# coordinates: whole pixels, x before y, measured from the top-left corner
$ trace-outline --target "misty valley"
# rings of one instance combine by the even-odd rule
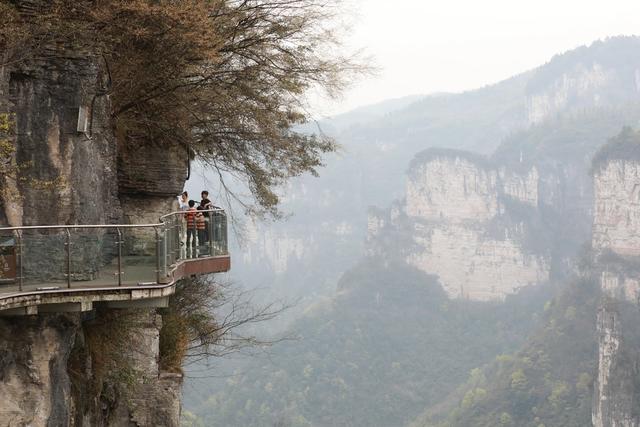
[[[289,337],[262,352],[210,362],[214,378],[207,377],[199,364],[187,368],[182,421],[185,426],[396,426],[419,427],[470,426],[636,426],[639,422],[640,313],[638,309],[640,254],[640,133],[640,38],[619,36],[555,56],[546,64],[498,83],[468,92],[403,98],[365,107],[323,121],[318,125],[343,147],[328,158],[319,178],[304,177],[282,189],[284,210],[293,215],[275,223],[248,221],[228,280],[259,288],[257,300],[297,302],[272,323],[259,326],[262,337]]]

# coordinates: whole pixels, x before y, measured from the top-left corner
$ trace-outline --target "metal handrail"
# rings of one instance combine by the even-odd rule
[[[122,246],[124,242],[121,230],[130,229],[153,229],[155,235],[156,283],[161,283],[161,273],[164,272],[164,278],[169,276],[169,268],[181,260],[180,249],[182,238],[180,234],[182,219],[188,211],[174,211],[161,216],[158,223],[130,224],[84,224],[29,226],[0,227],[0,234],[11,232],[15,236],[17,243],[16,259],[19,269],[16,273],[19,290],[23,291],[23,266],[24,262],[23,237],[23,231],[37,231],[60,230],[65,232],[65,262],[64,266],[67,288],[71,288],[72,277],[71,264],[71,230],[89,230],[93,229],[108,230],[115,230],[117,236],[117,286],[122,286],[122,277],[124,273],[122,265]],[[217,208],[198,210],[199,213],[221,213],[224,219],[220,221],[209,220],[208,234],[209,252],[207,257],[214,256],[214,243],[212,234],[218,234],[218,239],[216,245],[217,250],[222,247],[223,254],[227,252],[226,215],[223,209]],[[225,228],[220,235],[221,227]]]
[[[188,211],[186,210],[183,210],[179,211],[174,211],[164,215],[160,217],[160,218],[161,223],[164,219],[170,216],[183,215]],[[218,212],[225,213],[224,209],[220,208],[213,208],[209,209],[203,210],[199,210],[197,211],[201,213],[204,212]]]
[[[175,211],[159,217],[161,222],[157,223],[135,224],[88,224],[84,225],[80,224],[68,225],[56,225],[32,226],[0,227],[0,232],[6,231],[29,230],[71,229],[94,229],[105,228],[109,229],[124,228],[150,228],[163,226],[167,224],[163,220],[171,216],[185,215],[186,211]],[[215,209],[202,210],[198,210],[198,212],[218,212],[225,213],[224,209],[220,208],[213,208]]]

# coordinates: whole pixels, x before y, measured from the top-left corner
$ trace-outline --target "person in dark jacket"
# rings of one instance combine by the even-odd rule
[[[198,210],[209,210],[213,208],[213,205],[209,198],[209,194],[207,190],[203,190],[201,193],[201,201]],[[210,238],[209,234],[210,224],[210,212],[203,212],[204,219],[205,223],[203,236],[205,241],[198,244],[202,245],[208,242]]]

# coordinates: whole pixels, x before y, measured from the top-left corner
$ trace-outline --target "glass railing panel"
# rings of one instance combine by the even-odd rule
[[[198,243],[197,248],[197,256],[198,258],[210,256],[211,242],[212,235],[211,230],[211,212],[201,212],[202,218],[197,226]]]
[[[40,229],[3,230],[0,234],[0,287],[6,291],[23,284],[23,290],[33,290],[42,287],[78,287],[130,285],[156,283],[166,277],[181,259],[228,255],[227,218],[223,210],[202,214],[191,230],[187,230],[187,223],[184,212],[167,215],[157,227],[117,226]]]
[[[161,257],[161,266],[162,274],[167,275],[172,262],[173,252],[173,241],[172,243],[173,235],[171,229],[172,225],[169,221],[165,221],[161,229],[161,237],[162,241],[160,259]]]
[[[180,231],[181,238],[179,239],[181,248],[180,255],[180,259],[191,259],[209,256],[209,218],[205,216],[203,212],[197,211],[193,220],[188,220],[187,216],[192,214],[186,213],[184,215],[177,215],[181,224]]]
[[[69,267],[67,260],[67,254],[68,244],[71,240],[66,230],[60,229],[33,230],[28,229],[21,232],[22,236],[18,250],[18,276],[21,277],[24,290],[34,290],[38,288],[49,287],[67,287],[67,275]]]
[[[184,217],[181,215],[173,215],[168,218],[167,231],[169,235],[169,240],[170,259],[169,266],[176,264],[176,262],[184,257],[186,233],[186,223]]]
[[[213,256],[228,255],[227,244],[227,221],[225,213],[222,211],[216,211],[211,213],[211,224],[212,248],[211,252]]]
[[[167,273],[171,268],[181,257],[181,251],[183,248],[181,243],[184,239],[183,232],[183,225],[181,220],[181,216],[174,215],[170,215],[163,218],[161,228],[163,235],[163,263],[166,267]]]
[[[122,228],[122,235],[122,284],[125,285],[148,284],[157,282],[157,273],[158,265],[156,237],[160,237],[159,231],[157,235],[154,228]]]
[[[71,237],[71,287],[95,287],[118,286],[118,243],[119,237],[116,229],[92,228],[88,229],[70,229]]]
[[[159,235],[160,243],[158,246],[159,253],[158,255],[159,261],[160,277],[166,277],[168,273],[168,253],[170,249],[170,233],[168,228],[166,224],[159,228]]]
[[[197,211],[198,219],[191,222],[191,229],[187,228],[188,223],[185,212],[175,213],[162,218],[163,228],[167,234],[163,238],[164,246],[163,259],[165,259],[167,269],[182,259],[189,259],[213,256],[228,255],[227,242],[227,219],[224,211]]]
[[[19,273],[18,266],[18,239],[16,234],[7,232],[0,235],[0,289],[7,289],[18,285],[18,277]]]

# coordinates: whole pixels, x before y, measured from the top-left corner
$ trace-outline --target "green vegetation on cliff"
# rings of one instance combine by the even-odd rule
[[[618,134],[623,126],[634,126],[640,123],[640,105],[633,103],[627,103],[608,108],[587,109],[578,113],[559,115],[553,119],[513,134],[504,140],[492,156],[494,162],[507,165],[512,168],[525,171],[535,164],[542,172],[556,170],[562,167],[581,167],[587,169],[593,156],[604,143],[614,135]]]
[[[472,371],[465,385],[459,388],[440,406],[428,411],[412,423],[412,427],[480,427],[509,426],[528,427],[555,426],[582,427],[591,423],[591,412],[592,388],[597,366],[596,312],[599,299],[599,281],[589,278],[580,278],[570,283],[559,296],[545,304],[544,322],[536,332],[530,336],[521,350],[513,354],[502,354],[485,368]]]
[[[257,360],[246,368],[247,373],[231,377],[225,390],[206,398],[206,385],[202,384],[186,396],[187,409],[205,426],[260,426],[361,425],[385,427],[407,423],[425,408],[437,403],[466,378],[470,370],[488,362],[497,355],[514,351],[535,324],[549,293],[543,288],[531,289],[507,299],[507,304],[449,300],[434,278],[404,264],[369,259],[346,273],[340,281],[338,295],[331,300],[311,308],[293,328],[301,340],[282,343],[274,348],[269,360]]]

